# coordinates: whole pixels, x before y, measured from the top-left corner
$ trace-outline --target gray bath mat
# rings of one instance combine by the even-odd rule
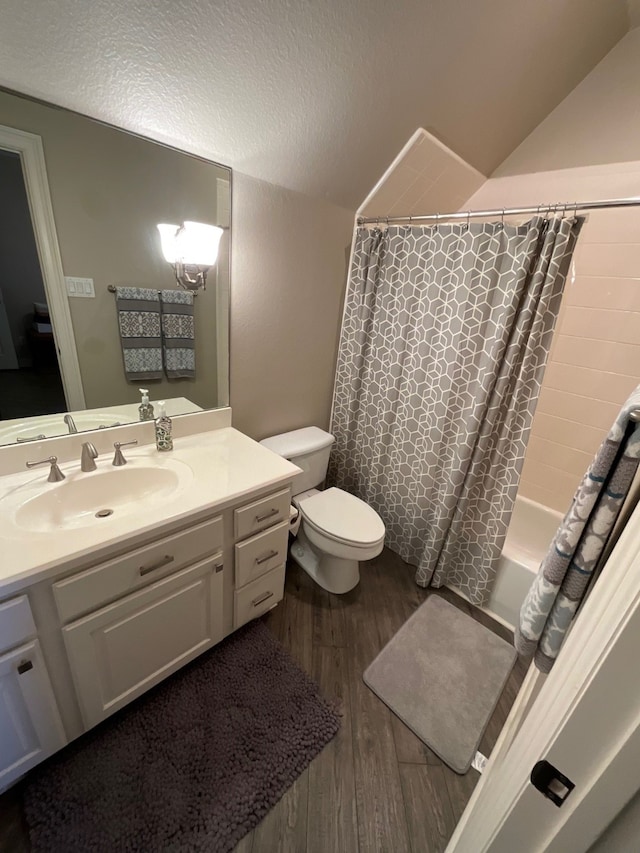
[[[339,728],[339,718],[320,695],[319,688],[302,672],[265,626],[255,622],[231,636],[144,697],[56,755],[28,777],[24,797],[25,812],[34,852],[61,853],[112,853],[166,851],[231,851],[239,840],[258,823]]]
[[[511,645],[437,595],[431,595],[401,628],[365,672],[364,681],[395,714],[455,772],[463,775],[469,769],[479,743],[515,661],[516,653]]]

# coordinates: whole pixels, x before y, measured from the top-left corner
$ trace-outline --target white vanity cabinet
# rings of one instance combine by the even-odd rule
[[[6,590],[0,603],[0,791],[66,743],[109,717],[245,624],[265,613],[283,599],[291,501],[291,482],[299,469],[227,426],[178,439],[173,460],[192,469],[191,484],[163,502],[150,504],[149,512],[114,513],[107,521],[39,532],[18,539],[15,513],[0,514],[0,539],[7,545],[9,559],[0,566],[0,588]],[[142,446],[129,460],[131,467],[164,466],[166,457],[156,458],[155,446]],[[31,480],[17,474],[0,485],[0,497],[11,499],[23,488],[39,493]],[[58,487],[62,496],[82,482],[79,475]],[[55,492],[42,482],[43,495]]]
[[[54,596],[62,620],[85,614],[63,626],[62,633],[85,727],[90,728],[137,697],[223,638],[223,585],[222,520],[219,516],[54,584]],[[106,599],[112,602],[97,609]]]
[[[288,488],[241,505],[232,506],[216,516],[52,583],[52,589],[71,673],[85,729],[94,726],[224,638],[226,634],[271,609],[283,598],[289,524],[290,492]]]
[[[31,768],[64,745],[66,739],[38,639],[27,596],[23,595],[0,603],[0,791],[5,788]]]

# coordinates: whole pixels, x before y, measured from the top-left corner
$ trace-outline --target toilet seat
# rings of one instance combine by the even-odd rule
[[[385,525],[373,508],[360,499],[340,489],[333,487],[299,501],[299,507],[305,522],[318,533],[331,540],[358,548],[369,548],[383,542],[385,534]]]

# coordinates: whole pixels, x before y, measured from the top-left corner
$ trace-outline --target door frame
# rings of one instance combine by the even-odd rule
[[[534,764],[548,754],[598,677],[605,677],[616,646],[628,627],[632,631],[640,618],[640,509],[635,509],[592,592],[582,608],[551,672],[546,676],[531,666],[485,769],[446,849],[446,853],[476,853],[500,849],[499,836],[514,813],[525,791],[530,790],[529,774]],[[623,718],[620,708],[620,720],[603,712],[593,716],[593,728],[612,745],[604,758],[583,785],[577,785],[563,808],[550,812],[550,842],[571,830],[569,822],[580,813],[580,826],[573,830],[591,844],[635,793],[638,786],[637,773],[618,773],[615,786],[602,784],[615,766],[620,767],[630,758],[630,745],[640,743],[640,713]],[[634,700],[640,699],[640,687],[638,683]],[[625,682],[626,694],[630,692],[630,685]],[[587,741],[583,750],[590,749]]]
[[[25,185],[47,301],[54,333],[54,340],[68,410],[84,410],[85,400],[62,263],[49,187],[42,138],[38,135],[0,124],[0,148],[20,155]]]

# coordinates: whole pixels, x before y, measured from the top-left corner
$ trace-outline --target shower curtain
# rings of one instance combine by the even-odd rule
[[[521,225],[493,223],[357,229],[338,356],[332,425],[336,440],[328,473],[328,482],[355,494],[377,509],[387,528],[386,544],[417,568],[416,581],[420,586],[453,584],[477,604],[486,604],[513,508],[530,427],[572,253],[583,220],[537,217]]]

